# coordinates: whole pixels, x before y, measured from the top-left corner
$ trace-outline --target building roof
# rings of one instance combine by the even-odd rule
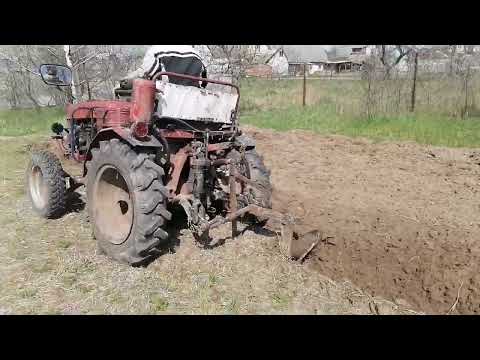
[[[334,63],[338,63],[352,61],[351,56],[352,48],[355,48],[364,47],[364,45],[339,45],[332,47],[327,53],[329,62]]]
[[[284,50],[290,64],[291,63],[319,62],[327,61],[327,54],[325,48],[325,46],[321,45],[284,45]]]
[[[365,45],[285,45],[284,47],[289,63],[321,62],[334,63],[339,63],[348,62],[354,60],[358,61],[360,59],[352,59],[351,54],[352,48],[359,48],[367,46]]]

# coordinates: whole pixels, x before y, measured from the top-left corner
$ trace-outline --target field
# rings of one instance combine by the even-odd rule
[[[187,230],[173,231],[171,253],[162,256],[146,268],[130,268],[113,262],[97,252],[86,214],[83,191],[72,199],[69,214],[58,220],[43,220],[33,214],[23,188],[24,171],[32,148],[41,147],[50,123],[62,118],[60,110],[4,112],[0,121],[0,219],[2,231],[0,246],[0,313],[119,314],[164,314],[175,313],[198,314],[400,314],[433,313],[471,314],[480,312],[478,267],[480,254],[478,213],[479,209],[480,141],[476,118],[461,120],[419,112],[402,118],[391,116],[366,120],[357,114],[351,100],[337,94],[355,93],[360,85],[353,82],[344,86],[337,83],[310,85],[310,106],[301,109],[301,82],[285,81],[282,88],[254,83],[243,85],[242,121],[249,124],[243,128],[255,138],[267,165],[272,171],[275,209],[289,212],[302,219],[299,226],[305,230],[320,228],[327,237],[302,264],[284,260],[279,253],[276,239],[257,228],[246,228],[243,234],[234,240],[229,237],[229,226],[221,227],[212,234],[219,242],[209,250],[198,247]],[[338,98],[328,105],[324,97],[336,91]]]
[[[242,114],[242,123],[282,131],[297,129],[309,130],[322,134],[336,134],[354,137],[366,137],[376,140],[399,140],[414,141],[422,144],[439,145],[454,147],[480,147],[480,120],[475,109],[471,108],[471,116],[464,119],[452,116],[457,110],[457,94],[454,87],[446,87],[444,83],[432,81],[420,83],[417,98],[417,110],[413,113],[407,112],[409,96],[406,84],[400,85],[396,82],[376,90],[376,100],[374,108],[374,116],[367,117],[364,103],[365,85],[362,81],[348,80],[333,81],[317,79],[308,79],[307,86],[306,107],[302,107],[302,80],[273,81],[256,79],[248,79],[242,88],[241,108]]]
[[[0,164],[0,216],[3,235],[0,244],[0,273],[2,280],[0,291],[0,309],[3,313],[40,314],[150,314],[163,313],[206,314],[304,313],[317,314],[350,313],[369,314],[378,306],[388,312],[401,312],[398,306],[380,298],[374,298],[347,282],[336,283],[312,270],[298,264],[286,261],[280,256],[275,238],[265,236],[250,229],[233,241],[229,237],[229,227],[222,227],[213,233],[220,245],[209,250],[197,247],[188,231],[182,230],[173,238],[174,252],[163,256],[146,268],[132,268],[118,264],[96,253],[96,245],[92,238],[83,200],[85,196],[72,200],[70,213],[58,220],[43,220],[33,214],[23,189],[23,175],[31,146],[41,146],[42,137],[35,135],[27,137],[5,138],[0,139],[0,149],[3,153]]]

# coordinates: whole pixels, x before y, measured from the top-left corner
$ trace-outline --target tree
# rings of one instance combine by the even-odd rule
[[[38,66],[39,60],[43,55],[38,46],[21,45],[19,46],[2,46],[0,49],[0,58],[4,64],[2,71],[2,76],[4,83],[4,98],[8,99],[10,106],[14,108],[23,105],[26,101],[36,107],[40,106],[38,99],[39,80]]]
[[[207,69],[210,68],[210,72],[221,73],[231,76],[234,82],[238,83],[240,78],[244,77],[247,69],[262,59],[261,45],[207,45],[198,48],[205,63],[206,63]]]
[[[377,45],[377,51],[379,59],[384,68],[384,79],[389,79],[392,71],[400,62],[403,59],[412,52],[412,46],[406,45]]]
[[[74,98],[78,101],[93,97],[104,98],[113,98],[113,89],[119,79],[123,77],[136,66],[143,56],[143,52],[133,52],[131,47],[112,45],[23,45],[19,46],[0,46],[0,96],[9,103],[12,108],[22,106],[29,106],[62,105]],[[63,92],[54,87],[46,86],[40,79],[38,69],[41,63],[54,63],[71,66],[74,85],[70,88],[64,88]]]
[[[457,46],[458,45],[449,45],[450,53],[449,70],[449,74],[451,77],[454,73],[454,65],[456,56]]]

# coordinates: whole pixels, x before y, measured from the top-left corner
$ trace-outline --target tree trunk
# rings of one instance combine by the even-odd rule
[[[454,66],[454,62],[456,51],[456,45],[452,45],[451,48],[450,60],[449,69],[449,75],[452,76],[453,74]]]
[[[90,100],[92,99],[90,85],[87,75],[86,69],[86,65],[87,64],[83,63],[83,71],[86,84],[88,96],[88,100]]]
[[[35,96],[34,91],[33,91],[31,82],[30,73],[26,73],[21,77],[23,77],[24,85],[24,92],[26,96],[34,106],[37,110],[41,107],[35,98]]]
[[[76,86],[77,86],[76,76],[76,71],[74,71],[73,66],[72,59],[71,61],[70,45],[64,45],[64,49],[66,61],[68,66],[72,69],[72,83],[70,88],[72,97],[72,102],[76,102],[78,98],[78,94]]]
[[[385,66],[384,78],[382,79],[387,80],[391,79],[390,78],[390,74],[391,68],[389,66]]]

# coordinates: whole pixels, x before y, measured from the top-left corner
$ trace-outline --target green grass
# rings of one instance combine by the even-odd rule
[[[459,93],[454,85],[436,80],[419,82],[417,94],[417,112],[412,115],[404,110],[408,105],[408,81],[396,82],[377,83],[377,94],[382,93],[378,100],[378,114],[371,119],[364,118],[363,104],[365,91],[365,82],[352,80],[336,80],[308,79],[307,84],[306,108],[302,107],[302,91],[303,85],[301,80],[270,80],[250,78],[241,82],[240,123],[283,131],[295,129],[303,129],[325,134],[337,134],[355,137],[359,136],[377,140],[414,141],[425,144],[455,147],[480,147],[480,113],[464,120],[449,115],[452,105]],[[49,133],[52,123],[64,120],[64,108],[43,108],[38,110],[33,109],[19,110],[0,110],[0,136],[14,136]],[[395,102],[399,88],[401,92],[401,103]]]
[[[63,122],[64,116],[64,108],[42,108],[39,109],[0,110],[0,136],[17,136],[28,135],[38,133],[46,133],[50,131],[51,125],[55,122]]]
[[[240,123],[282,131],[297,129],[313,131],[323,134],[336,134],[354,137],[364,137],[376,140],[413,141],[424,144],[454,147],[480,147],[480,117],[474,116],[463,120],[449,115],[433,103],[427,103],[426,94],[420,92],[417,99],[418,112],[410,113],[391,109],[395,99],[387,98],[393,94],[392,89],[385,89],[384,109],[371,119],[365,118],[362,106],[362,98],[365,85],[360,81],[341,80],[337,81],[323,80],[308,80],[307,85],[307,106],[302,108],[302,81],[294,80],[273,81],[256,79],[249,79],[242,84],[241,112]],[[448,94],[437,94],[437,98],[446,99]],[[421,89],[428,88],[425,84]]]
[[[150,302],[153,312],[157,313],[158,312],[163,312],[168,309],[169,304],[168,300],[161,296],[157,294],[153,294],[150,298]]]
[[[480,147],[480,118],[474,118],[463,120],[419,114],[386,118],[363,119],[358,117],[338,115],[331,106],[317,105],[303,108],[296,106],[281,110],[270,110],[242,116],[240,122],[263,128],[269,128],[280,131],[286,131],[294,129],[308,130],[324,134],[336,134],[354,137],[364,137],[376,140],[413,141],[424,144],[454,147]]]

